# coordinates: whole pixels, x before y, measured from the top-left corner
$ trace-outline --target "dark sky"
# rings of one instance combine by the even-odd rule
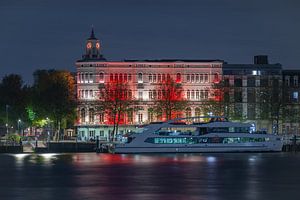
[[[300,53],[300,0],[294,0],[105,0],[0,0],[0,78],[6,74],[13,73],[21,74],[27,83],[32,83],[32,74],[34,70],[53,68],[75,71],[74,63],[83,54],[85,40],[89,35],[92,24],[97,36],[101,41],[104,55],[108,60],[139,59],[180,58],[191,59],[223,59],[231,63],[252,63],[252,55],[267,54],[271,63],[281,63],[286,68],[300,68],[298,61]]]

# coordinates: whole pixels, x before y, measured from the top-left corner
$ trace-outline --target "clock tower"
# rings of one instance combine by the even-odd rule
[[[100,53],[101,45],[99,41],[95,36],[94,29],[92,28],[90,36],[86,41],[85,51],[85,55],[83,55],[83,59],[88,60],[105,60],[101,54]]]

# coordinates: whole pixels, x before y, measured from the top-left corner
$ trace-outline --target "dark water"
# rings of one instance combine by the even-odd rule
[[[138,155],[91,154],[69,154],[11,155],[0,155],[0,200],[13,199],[27,200],[69,199],[75,200],[92,199],[213,199],[223,199],[300,199],[300,154],[288,153],[244,154],[186,154]]]

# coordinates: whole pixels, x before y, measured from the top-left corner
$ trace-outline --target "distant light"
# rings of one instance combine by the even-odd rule
[[[207,161],[210,163],[212,163],[216,161],[216,158],[212,156],[208,156],[210,157],[207,157]]]

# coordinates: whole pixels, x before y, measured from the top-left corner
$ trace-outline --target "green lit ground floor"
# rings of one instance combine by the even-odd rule
[[[113,130],[113,126],[105,125],[98,125],[94,126],[77,126],[77,140],[82,141],[90,141],[99,139],[101,141],[107,141],[109,140],[109,136],[112,132]],[[134,132],[138,129],[138,127],[133,125],[127,125],[125,126],[119,126],[118,129],[118,133],[116,136],[116,137],[120,137],[125,134],[127,133]]]

